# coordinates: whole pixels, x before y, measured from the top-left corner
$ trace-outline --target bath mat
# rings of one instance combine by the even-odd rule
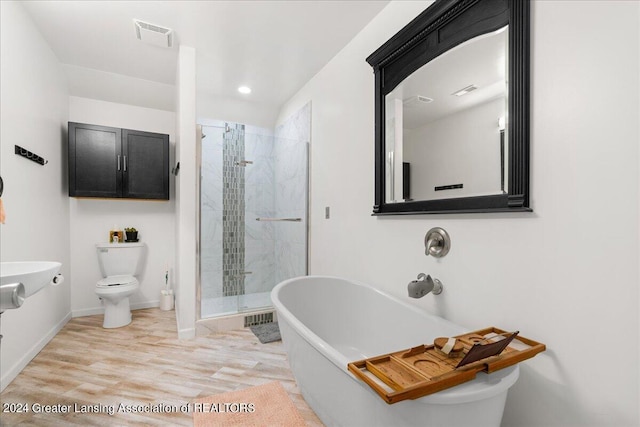
[[[265,323],[267,324],[255,325],[250,327],[251,331],[257,336],[261,343],[263,344],[281,340],[280,330],[279,329],[278,322]]]
[[[284,427],[298,427],[307,425],[279,381],[269,383],[240,390],[215,395],[195,400],[191,405],[193,410],[194,427],[231,427],[235,426],[252,427],[269,427],[273,426]]]

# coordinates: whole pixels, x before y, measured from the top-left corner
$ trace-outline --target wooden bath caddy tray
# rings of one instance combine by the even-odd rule
[[[512,333],[494,327],[490,327],[456,336],[457,342],[449,356],[438,349],[442,346],[442,339],[436,339],[437,349],[434,344],[417,346],[413,348],[349,363],[348,370],[372,387],[389,405],[407,399],[415,399],[473,380],[478,372],[490,373],[516,364],[532,357],[545,350],[545,345]]]

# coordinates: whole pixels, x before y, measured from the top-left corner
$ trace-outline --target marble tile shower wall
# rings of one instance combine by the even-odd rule
[[[201,214],[201,299],[214,298],[236,294],[230,291],[230,286],[237,286],[238,282],[225,286],[224,281],[225,249],[233,251],[232,238],[236,247],[243,250],[243,261],[239,256],[235,258],[236,263],[242,261],[242,267],[236,266],[237,273],[248,271],[253,273],[245,276],[239,288],[244,287],[244,293],[250,293],[270,291],[275,283],[274,251],[275,243],[273,223],[255,221],[259,217],[273,217],[275,213],[274,208],[274,179],[273,136],[270,130],[245,125],[243,146],[244,153],[237,152],[233,165],[229,164],[225,168],[223,160],[224,155],[225,123],[221,122],[219,126],[206,126],[203,131],[207,136],[202,143]],[[226,173],[242,172],[244,181],[243,189],[230,189],[244,196],[243,228],[233,237],[226,228],[236,228],[239,224],[231,220],[236,211],[230,210],[231,216],[224,223],[223,218],[223,208],[224,187],[223,170],[232,168],[234,170]],[[235,161],[246,160],[253,162],[243,167],[236,166]],[[230,256],[226,266],[232,267]],[[243,234],[242,240],[237,240]],[[229,124],[235,128],[236,124]]]
[[[274,170],[274,138],[271,131],[247,126],[245,134],[245,159],[254,162],[245,167],[245,201],[246,205],[245,220],[245,269],[253,273],[245,277],[245,293],[269,292],[277,282],[275,282],[275,259],[274,250],[275,246],[274,223],[257,221],[256,218],[263,217],[273,217],[275,213]]]
[[[224,127],[218,127],[208,126],[203,128],[203,133],[207,136],[202,142],[201,198],[201,237],[200,241],[201,249],[200,257],[201,279],[201,298],[213,298],[222,296],[222,264],[223,242],[223,202],[222,198],[223,192],[222,164],[223,160],[223,141]]]
[[[275,240],[275,283],[290,278],[307,274],[307,210],[308,188],[308,152],[311,133],[311,103],[308,103],[275,129],[274,159],[275,165],[275,216],[286,218],[302,218],[302,222],[287,222],[277,223],[274,236]]]

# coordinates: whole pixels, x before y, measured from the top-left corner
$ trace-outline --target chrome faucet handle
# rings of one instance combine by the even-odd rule
[[[429,230],[425,236],[425,255],[429,256],[430,255],[437,258],[444,257],[449,252],[451,245],[451,241],[447,232],[443,229],[439,227],[436,227]]]
[[[425,246],[425,253],[427,256],[431,255],[437,257],[436,253],[439,252],[443,245],[443,239],[439,236],[434,236],[426,241]]]

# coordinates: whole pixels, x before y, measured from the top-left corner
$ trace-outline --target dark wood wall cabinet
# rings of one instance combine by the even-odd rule
[[[123,198],[169,200],[169,135],[80,123],[68,122],[69,158],[69,196],[74,197]]]

